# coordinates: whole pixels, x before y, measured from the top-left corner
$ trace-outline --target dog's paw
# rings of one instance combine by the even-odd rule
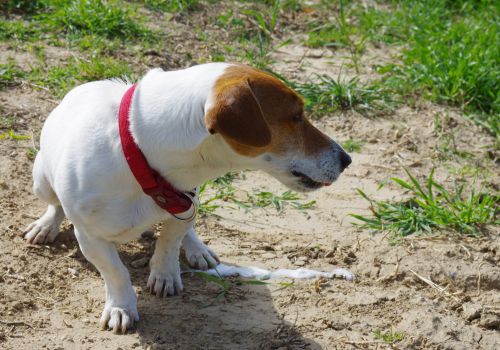
[[[126,334],[129,329],[130,331],[133,327],[135,322],[139,321],[139,316],[136,307],[130,307],[124,308],[120,307],[106,306],[103,311],[100,321],[100,325],[103,330],[108,329],[112,329],[115,334],[120,334],[118,333]]]
[[[184,241],[182,247],[184,251],[186,258],[192,268],[203,270],[207,270],[208,268],[212,268],[218,265],[220,261],[216,253],[212,250],[206,245],[200,241],[190,241],[188,242]]]
[[[151,293],[159,297],[165,297],[182,293],[183,287],[179,266],[175,267],[177,268],[172,268],[171,271],[166,270],[164,271],[157,269],[152,268],[147,284],[147,286]]]
[[[59,232],[59,224],[54,222],[55,221],[42,217],[29,225],[24,231],[25,236],[24,237],[27,243],[34,244],[43,244],[53,242],[57,236]]]

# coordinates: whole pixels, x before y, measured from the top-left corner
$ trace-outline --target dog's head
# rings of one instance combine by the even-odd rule
[[[313,126],[304,116],[303,101],[296,93],[275,77],[247,66],[235,65],[226,69],[215,85],[211,105],[205,116],[206,127],[212,135],[218,132],[235,153],[249,158],[249,164],[267,172],[292,189],[300,191],[309,191],[333,183],[351,162],[350,156],[333,140]]]

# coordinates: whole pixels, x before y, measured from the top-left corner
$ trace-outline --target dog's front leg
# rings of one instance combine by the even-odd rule
[[[184,222],[173,219],[164,222],[162,229],[156,243],[155,250],[150,262],[151,272],[147,284],[147,286],[152,294],[156,294],[157,297],[179,294],[183,288],[180,271],[179,256],[180,248],[182,240],[185,235],[192,226],[193,222]]]
[[[182,247],[184,251],[186,257],[191,267],[199,269],[204,270],[215,267],[219,262],[219,258],[217,254],[211,249],[206,245],[201,240],[195,232],[194,227],[190,227],[182,242]]]
[[[100,325],[104,329],[108,327],[112,329],[116,333],[120,332],[124,333],[133,327],[134,321],[138,321],[139,317],[137,309],[137,298],[131,283],[128,271],[121,261],[114,244],[110,242],[97,238],[87,233],[82,228],[75,225],[75,235],[79,243],[81,250],[84,255],[100,272],[105,282],[106,302],[100,321]]]

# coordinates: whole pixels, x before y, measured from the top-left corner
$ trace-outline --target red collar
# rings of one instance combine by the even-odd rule
[[[129,113],[131,102],[136,86],[134,83],[126,92],[122,98],[119,108],[119,131],[123,151],[129,167],[144,193],[152,197],[156,204],[168,212],[173,215],[185,212],[190,209],[194,202],[188,195],[177,190],[156,171],[150,167],[144,155],[135,142],[130,131]]]

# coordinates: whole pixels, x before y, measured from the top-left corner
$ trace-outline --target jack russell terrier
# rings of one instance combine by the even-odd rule
[[[58,234],[61,222],[65,216],[73,223],[75,235],[83,254],[100,272],[105,282],[106,302],[100,321],[101,327],[124,333],[138,320],[137,299],[126,268],[119,258],[115,244],[137,239],[142,232],[159,222],[164,222],[150,264],[151,270],[147,285],[151,292],[161,297],[182,292],[179,252],[182,245],[190,265],[203,269],[217,264],[219,258],[198,237],[193,228],[197,197],[195,189],[206,181],[233,170],[258,169],[265,171],[293,190],[309,191],[330,185],[351,162],[349,155],[334,141],[314,127],[304,116],[302,99],[278,79],[261,71],[239,64],[211,63],[175,71],[150,70],[136,85],[110,80],[87,83],[71,90],[48,117],[41,132],[40,150],[33,165],[34,193],[49,205],[45,214],[26,228],[25,237],[28,243],[43,244],[53,241]]]

